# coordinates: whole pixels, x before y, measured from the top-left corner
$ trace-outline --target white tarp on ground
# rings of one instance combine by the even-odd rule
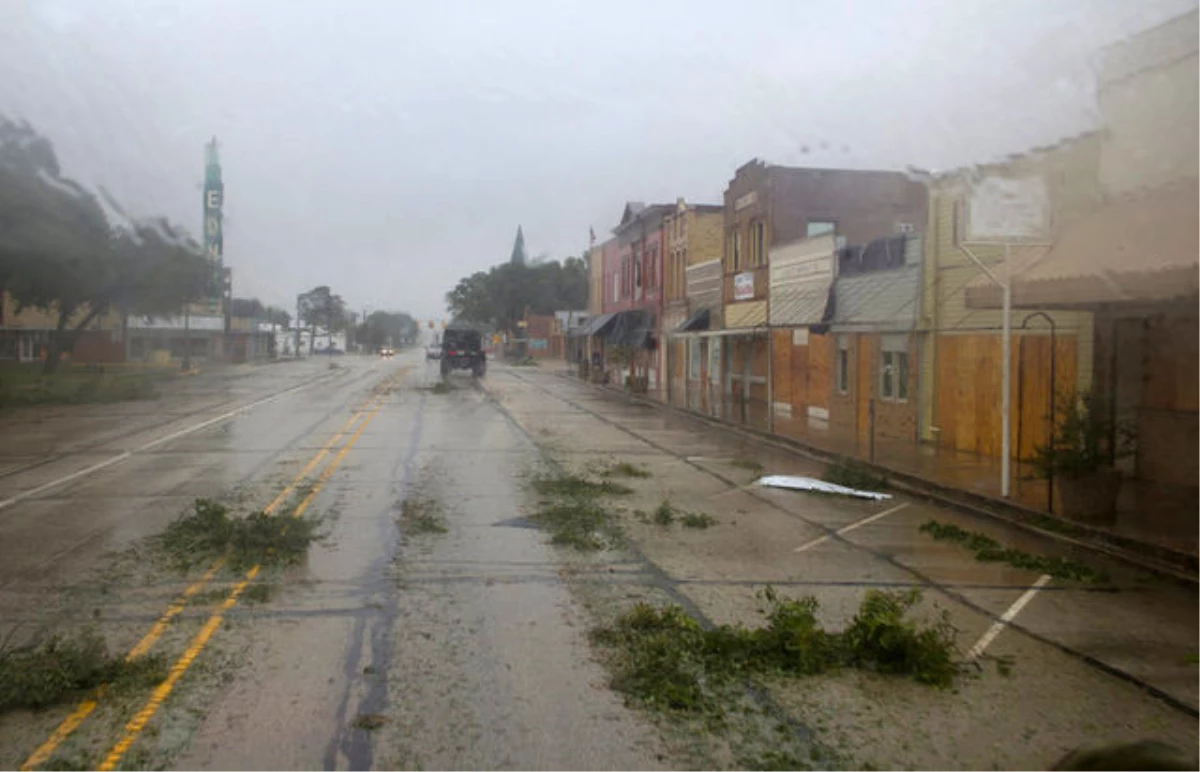
[[[855,489],[807,477],[793,476],[766,476],[757,480],[757,484],[767,487],[783,488],[793,490],[810,491],[843,495],[874,500],[886,500],[893,497],[889,494],[865,491]]]

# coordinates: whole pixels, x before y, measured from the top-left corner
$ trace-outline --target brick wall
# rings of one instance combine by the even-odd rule
[[[858,435],[865,441],[869,436],[869,401],[873,399],[875,404],[875,438],[917,442],[918,417],[919,343],[917,335],[909,335],[907,343],[908,361],[907,396],[904,400],[884,399],[881,395],[882,338],[876,333],[833,335],[830,363],[830,424],[835,434],[850,437]],[[848,374],[845,393],[837,388],[839,337],[847,342]],[[868,368],[865,375],[862,370],[864,365]]]
[[[910,335],[907,346],[908,358],[908,372],[907,397],[904,401],[884,399],[880,397],[880,371],[882,360],[877,342],[875,347],[876,355],[872,359],[872,385],[876,403],[876,415],[875,428],[877,437],[915,442],[918,440],[918,407],[919,343],[917,335]],[[873,336],[878,341],[878,336]]]
[[[844,336],[830,335],[830,390],[829,395],[830,429],[836,435],[855,436],[857,417],[857,408],[858,336],[850,334]],[[839,389],[838,382],[840,342],[845,339],[848,358],[846,387],[844,391]]]
[[[697,265],[723,258],[723,242],[724,216],[722,212],[693,211],[689,214],[687,256],[689,266]]]
[[[766,265],[772,245],[785,244],[806,236],[809,224],[815,222],[832,222],[836,224],[836,233],[852,243],[865,243],[874,238],[896,232],[901,223],[920,230],[926,222],[928,214],[928,192],[925,185],[899,172],[820,169],[771,166],[753,160],[738,169],[725,192],[723,248],[725,274],[729,276]],[[768,292],[766,282],[755,281],[754,300],[766,299]],[[758,247],[756,234],[760,223],[763,227],[762,246]],[[733,285],[730,277],[724,286],[727,293]],[[735,302],[726,294],[726,303]]]

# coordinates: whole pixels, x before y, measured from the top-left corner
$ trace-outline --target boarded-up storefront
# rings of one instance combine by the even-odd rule
[[[863,246],[850,246],[838,250],[838,279],[835,285],[835,310],[831,329],[834,334],[833,355],[833,394],[830,401],[830,422],[833,433],[869,453],[875,441],[886,440],[916,443],[918,439],[920,344],[914,332],[921,284],[922,239],[909,234],[876,239]]]

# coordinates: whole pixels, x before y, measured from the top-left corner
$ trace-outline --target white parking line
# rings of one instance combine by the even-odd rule
[[[1032,599],[1035,595],[1051,581],[1052,577],[1048,575],[1043,575],[1009,607],[996,623],[990,627],[968,653],[968,659],[975,659],[979,657],[999,634]]]
[[[836,531],[835,534],[829,534],[813,540],[795,549],[794,552],[802,552],[830,540],[835,535],[841,535],[862,526],[880,519],[886,516],[894,513],[908,506],[907,502],[897,506],[846,526]]]
[[[131,450],[122,452],[102,461],[6,499],[0,501],[0,511],[14,504],[126,460],[135,454],[150,449],[229,419],[249,410],[276,400],[296,391],[327,380],[324,376],[285,390],[273,395],[242,406],[215,417],[149,442]]]

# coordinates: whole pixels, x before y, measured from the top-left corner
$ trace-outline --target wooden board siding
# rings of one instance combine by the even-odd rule
[[[792,414],[794,418],[801,419],[806,417],[809,395],[811,373],[810,354],[811,345],[791,346],[789,357],[791,386],[790,399],[792,406]],[[784,401],[778,395],[775,401]]]
[[[999,457],[1002,446],[1002,340],[995,335],[945,335],[938,338],[937,405],[935,418],[940,445],[985,456]],[[1012,374],[1011,436],[1014,455],[1028,459],[1036,445],[1046,442],[1048,428],[1050,337],[1042,335],[1014,335],[1011,350]],[[1056,362],[1057,393],[1070,393],[1076,390],[1078,375],[1077,339],[1073,336],[1061,336],[1057,341]]]
[[[772,342],[773,352],[772,371],[773,389],[772,398],[775,403],[791,404],[793,392],[796,387],[796,380],[793,375],[792,362],[792,333],[790,329],[772,331]]]
[[[1035,447],[1045,444],[1049,440],[1050,372],[1050,338],[1046,336],[1025,335],[1013,338],[1014,352],[1020,367],[1013,372],[1013,395],[1016,426],[1014,442],[1018,458],[1027,459],[1032,457]],[[1059,395],[1075,392],[1077,380],[1077,342],[1073,336],[1057,339],[1055,353],[1056,383],[1054,393]],[[997,438],[1002,436],[997,428]],[[997,362],[1001,360],[997,351]]]
[[[830,392],[832,387],[831,363],[834,340],[833,336],[809,334],[808,356],[807,405],[828,409]]]

